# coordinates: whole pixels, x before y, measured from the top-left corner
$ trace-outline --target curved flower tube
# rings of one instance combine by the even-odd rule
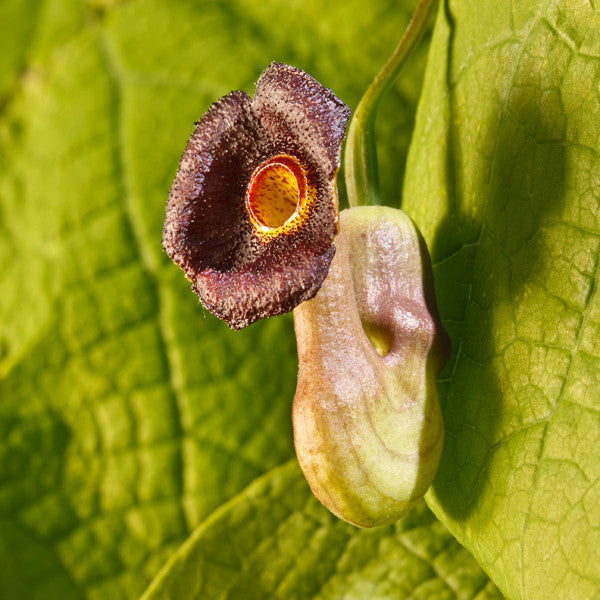
[[[416,227],[402,211],[386,207],[353,207],[341,213],[341,231],[336,243],[338,248],[328,276],[316,297],[295,308],[294,314],[299,360],[298,384],[293,406],[294,442],[299,463],[315,496],[337,516],[363,528],[387,524],[399,519],[425,494],[437,470],[442,448],[444,430],[435,379],[449,357],[449,340],[438,318],[428,252]]]
[[[204,307],[237,330],[259,319],[287,312],[316,294],[326,276],[335,251],[333,242],[338,230],[337,190],[335,180],[340,164],[340,148],[350,110],[330,91],[301,70],[274,62],[261,74],[252,99],[242,91],[232,92],[213,104],[197,124],[185,150],[168,198],[162,244],[173,261],[182,268]]]

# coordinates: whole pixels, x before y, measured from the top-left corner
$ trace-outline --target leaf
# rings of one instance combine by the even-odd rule
[[[298,363],[290,318],[272,319],[235,334],[202,311],[184,278],[159,247],[166,198],[180,156],[195,122],[213,100],[235,88],[251,92],[255,79],[272,60],[282,60],[307,70],[352,106],[398,39],[412,7],[388,0],[321,3],[313,0],[292,3],[246,0],[201,3],[140,0],[119,3],[110,0],[45,2],[8,0],[0,5],[0,492],[0,598],[136,598],[175,549],[206,516],[258,476],[292,457],[290,414]],[[410,83],[396,88],[384,137],[389,160],[406,150],[421,75],[417,69]],[[389,178],[386,189],[397,190],[401,180]]]
[[[456,0],[440,6],[407,172],[404,208],[418,221],[432,250],[441,315],[453,339],[454,356],[442,377],[442,402],[447,435],[440,469],[429,499],[429,505],[457,538],[468,547],[508,598],[596,598],[600,593],[600,305],[598,290],[600,243],[600,101],[600,14],[593,2],[575,0],[477,4]]]
[[[265,475],[207,519],[173,557],[143,596],[143,600],[211,598],[254,600],[272,598],[324,600],[330,598],[421,598],[425,599],[460,598],[494,599],[502,597],[468,552],[455,541],[422,502],[404,519],[395,525],[367,530],[360,530],[335,518],[314,499],[296,462],[291,462]]]

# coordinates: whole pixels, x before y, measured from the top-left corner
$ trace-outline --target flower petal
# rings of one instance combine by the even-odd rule
[[[303,71],[282,63],[273,63],[261,75],[257,83],[252,103],[260,113],[263,120],[274,134],[284,138],[290,136],[303,142],[303,152],[322,167],[325,176],[333,177],[339,167],[340,146],[345,134],[346,123],[349,117],[349,110],[333,93]]]
[[[279,63],[274,63],[261,74],[253,100],[243,92],[232,92],[215,103],[198,122],[185,150],[169,196],[163,233],[163,244],[168,254],[184,271],[204,306],[235,330],[262,318],[290,311],[299,303],[314,296],[325,278],[334,252],[333,240],[338,230],[337,192],[334,180],[340,163],[339,156],[349,110],[333,93],[302,71]]]
[[[237,91],[229,94],[213,104],[197,124],[184,152],[178,171],[170,191],[163,233],[163,244],[168,254],[184,271],[189,279],[193,280],[196,273],[206,268],[226,269],[236,262],[238,238],[243,237],[244,231],[235,231],[235,227],[241,227],[238,216],[242,208],[245,186],[249,168],[244,169],[244,164],[256,161],[253,134],[255,128],[250,98],[243,92]]]

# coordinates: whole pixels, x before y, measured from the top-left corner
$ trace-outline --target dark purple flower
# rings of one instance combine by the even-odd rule
[[[257,83],[253,99],[241,91],[232,92],[213,104],[197,124],[185,150],[168,198],[162,244],[174,262],[182,268],[204,307],[236,330],[262,318],[287,312],[316,294],[326,276],[335,250],[333,241],[338,229],[336,174],[340,164],[340,150],[350,110],[329,90],[302,71],[284,64],[272,63],[262,74]]]

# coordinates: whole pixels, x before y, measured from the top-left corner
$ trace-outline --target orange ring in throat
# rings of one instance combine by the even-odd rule
[[[285,232],[296,220],[302,216],[307,200],[307,180],[305,170],[298,160],[291,156],[282,154],[276,156],[261,164],[253,173],[248,186],[246,196],[246,208],[254,228],[260,233],[274,235]]]

